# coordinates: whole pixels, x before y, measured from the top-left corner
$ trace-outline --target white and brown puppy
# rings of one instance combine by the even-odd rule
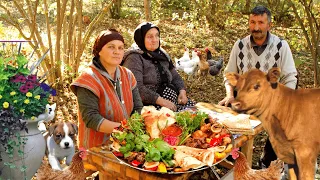
[[[75,143],[76,137],[78,130],[77,126],[75,124],[68,122],[59,122],[49,127],[49,130],[47,135],[45,135],[46,140],[47,144],[47,152],[49,162],[52,168],[53,169],[58,170],[62,170],[61,166],[60,165],[60,160],[62,160],[66,157],[66,164],[69,165],[75,152]]]

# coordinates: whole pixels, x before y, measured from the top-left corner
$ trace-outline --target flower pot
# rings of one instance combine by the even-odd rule
[[[2,153],[3,157],[3,161],[0,164],[0,168],[2,172],[0,177],[5,180],[9,179],[12,180],[30,180],[34,175],[36,173],[42,162],[45,152],[46,145],[45,140],[42,134],[37,127],[38,122],[34,121],[28,120],[27,129],[28,127],[28,134],[24,131],[20,131],[21,137],[26,137],[27,139],[26,143],[23,148],[21,144],[24,154],[23,158],[19,156],[16,150],[15,150],[13,158],[9,158],[6,153]],[[8,166],[4,166],[4,162],[11,162],[16,165],[16,168],[9,168]],[[19,169],[23,166],[26,166],[26,170],[24,172]]]

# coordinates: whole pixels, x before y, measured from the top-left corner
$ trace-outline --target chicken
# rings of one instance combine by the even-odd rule
[[[179,59],[175,58],[175,62],[177,63],[178,61],[181,62],[190,61],[189,50],[186,46],[185,49],[183,56],[180,58]]]
[[[200,58],[199,65],[199,69],[198,71],[199,77],[198,79],[199,81],[202,76],[204,79],[204,81],[202,82],[206,83],[206,79],[205,79],[208,74],[210,66],[209,68],[209,64],[206,59],[205,60],[203,56],[200,52],[199,57]]]
[[[85,15],[82,17],[83,25],[84,23],[87,27],[91,22],[90,17]]]
[[[234,167],[234,180],[280,180],[282,176],[283,167],[284,165],[283,161],[279,160],[280,159],[271,162],[270,166],[266,169],[254,170],[256,169],[251,169],[243,153],[239,152],[232,151],[232,157],[237,156]],[[238,153],[238,155],[234,154]]]
[[[62,171],[58,170],[53,170],[48,163],[44,162],[39,169],[36,176],[38,180],[65,180],[81,180],[85,179],[88,175],[92,174],[92,172],[93,171],[85,172],[84,165],[82,161],[86,156],[87,152],[83,149],[80,149],[79,152],[75,153],[72,160],[70,166],[63,170]]]
[[[209,65],[209,74],[213,76],[215,76],[219,74],[223,66],[223,58],[221,57],[219,57],[219,60],[214,60],[212,56],[213,51],[215,54],[216,52],[216,50],[212,48],[206,48],[205,50],[207,54],[207,61]]]
[[[194,77],[198,69],[198,65],[200,60],[199,54],[200,52],[195,49],[191,54],[192,54],[190,61],[177,61],[176,64],[176,69],[179,70],[183,71],[190,76],[188,78],[188,81],[190,77]]]

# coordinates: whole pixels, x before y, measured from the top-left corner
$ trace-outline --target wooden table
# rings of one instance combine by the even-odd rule
[[[247,158],[247,160],[250,166],[252,166],[252,162],[253,148],[254,137],[260,133],[264,130],[262,124],[260,124],[253,129],[253,134],[251,135],[242,135],[239,137],[235,139],[235,146],[237,147],[241,147],[241,151]]]
[[[88,152],[87,160],[85,162],[85,168],[91,170],[100,172],[99,176],[100,180],[116,180],[120,179],[133,180],[161,180],[165,179],[184,180],[189,178],[193,173],[187,173],[179,175],[173,175],[153,173],[149,173],[137,170],[126,165],[120,163],[108,149],[108,148],[104,146],[97,147],[91,148]],[[254,137],[258,134],[264,130],[261,124],[254,128],[254,133],[251,135],[242,135],[235,139],[235,147],[242,147],[241,150],[246,156],[250,165],[252,164],[253,144]],[[233,165],[224,161],[220,165],[224,166],[230,169],[234,166]]]

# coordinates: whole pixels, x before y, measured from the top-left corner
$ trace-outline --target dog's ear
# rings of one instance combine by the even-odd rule
[[[76,124],[72,123],[71,124],[72,126],[76,132],[77,135],[78,133],[78,128]]]
[[[49,135],[50,137],[53,133],[55,129],[58,125],[59,124],[55,124],[49,127]]]

